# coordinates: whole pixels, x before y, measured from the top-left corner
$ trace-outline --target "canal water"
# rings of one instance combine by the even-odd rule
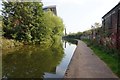
[[[69,43],[65,41],[61,44],[56,43],[49,46],[49,47],[45,45],[25,46],[10,52],[3,51],[2,60],[2,77],[5,78],[63,78],[63,77],[68,66],[72,56],[77,45]]]

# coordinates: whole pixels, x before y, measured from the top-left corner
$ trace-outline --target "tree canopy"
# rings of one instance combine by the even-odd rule
[[[3,2],[3,9],[2,13],[3,17],[3,25],[4,37],[9,38],[10,38],[21,41],[25,42],[29,43],[27,42],[37,43],[41,43],[49,41],[54,40],[53,38],[55,38],[57,36],[61,36],[63,32],[64,26],[62,21],[61,18],[58,17],[51,12],[52,11],[45,12],[42,10],[42,6],[43,6],[42,2]]]
[[[76,33],[72,33],[65,36],[62,38],[65,38],[68,39],[66,38],[71,39],[80,39],[80,37],[81,37],[83,33],[82,32],[78,32]]]

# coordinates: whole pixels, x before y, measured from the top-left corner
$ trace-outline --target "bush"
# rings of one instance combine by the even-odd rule
[[[43,13],[42,6],[42,2],[3,2],[3,20],[4,26],[3,24],[4,37],[11,39],[14,39],[25,43],[26,44],[30,43],[37,44],[46,43],[50,41],[50,42],[53,41],[55,36],[61,36],[63,33],[64,26],[62,20],[51,12],[52,11],[44,12]]]

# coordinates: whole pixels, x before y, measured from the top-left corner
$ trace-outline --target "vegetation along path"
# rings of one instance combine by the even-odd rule
[[[113,73],[112,72],[105,63],[96,56],[92,50],[88,47],[87,46],[85,43],[79,40],[78,43],[78,45],[76,49],[69,65],[67,70],[66,71],[64,78],[117,78],[117,76]]]

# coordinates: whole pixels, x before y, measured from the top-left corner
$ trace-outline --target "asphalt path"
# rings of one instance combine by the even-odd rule
[[[106,78],[105,80],[107,80],[107,78],[110,78],[112,80],[114,80],[114,78],[118,78],[110,69],[99,57],[95,55],[93,51],[82,41],[78,40],[78,44],[75,50],[72,58],[64,76],[64,78]]]

